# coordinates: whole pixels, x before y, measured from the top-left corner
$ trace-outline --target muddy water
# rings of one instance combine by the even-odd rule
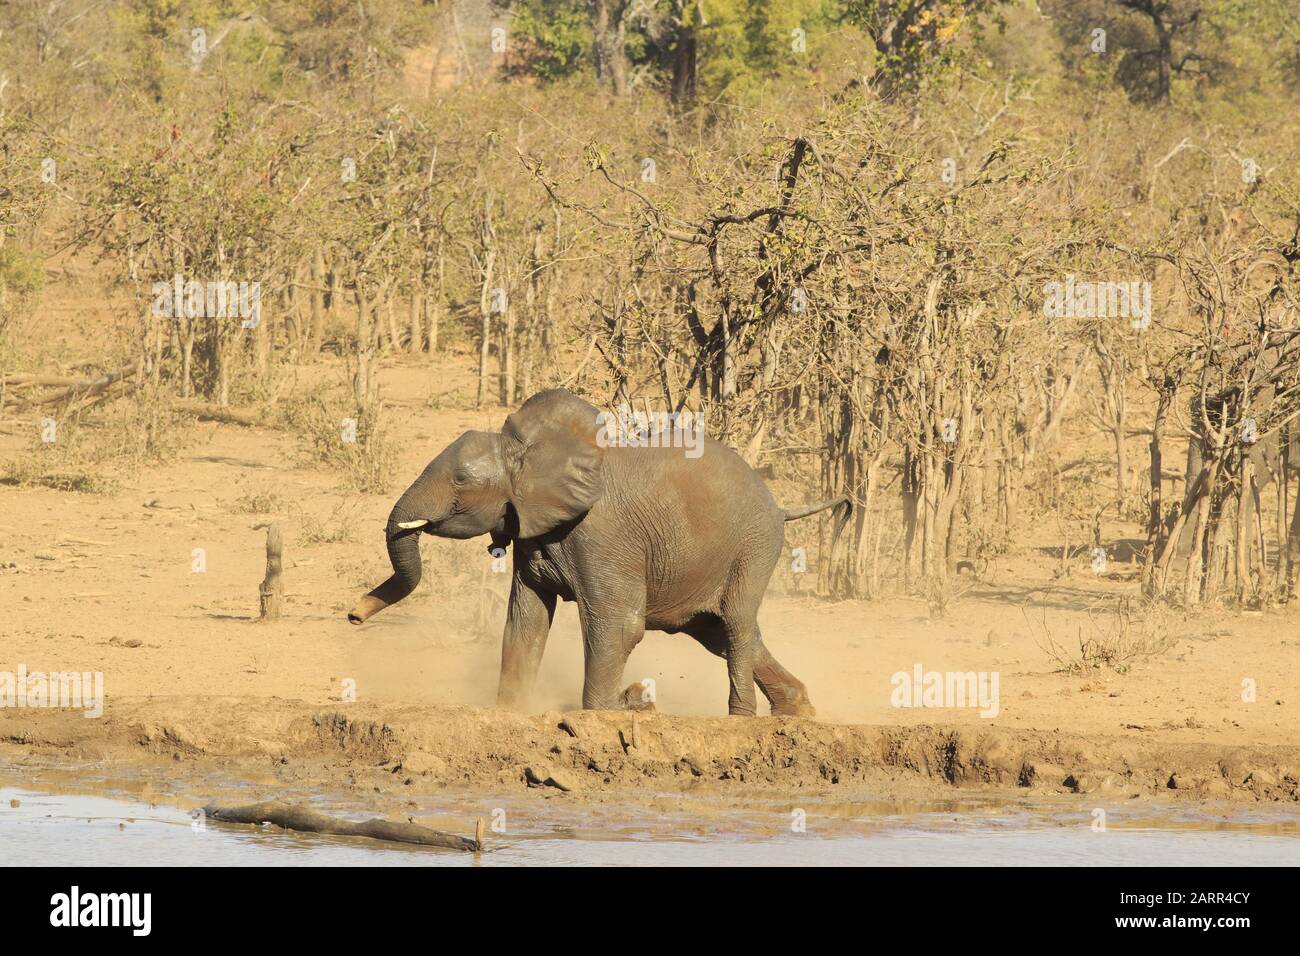
[[[1094,829],[1092,813],[1073,806],[1012,807],[977,803],[954,804],[919,812],[873,803],[808,806],[805,832],[792,832],[788,816],[759,805],[710,813],[703,807],[679,813],[612,806],[536,808],[537,801],[494,808],[505,832],[488,832],[486,852],[475,854],[389,846],[366,840],[299,834],[268,828],[198,824],[182,806],[102,795],[40,793],[14,786],[0,786],[0,863],[7,865],[340,865],[445,866],[533,864],[566,865],[1170,865],[1295,865],[1300,862],[1300,815],[1248,809],[1169,811],[1156,819],[1118,807],[1107,811],[1105,832]],[[463,804],[411,803],[415,820],[466,832]],[[310,802],[323,809],[358,818],[370,815],[364,809],[318,798]]]

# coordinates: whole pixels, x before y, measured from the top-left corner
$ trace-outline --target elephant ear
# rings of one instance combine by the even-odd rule
[[[507,419],[502,431],[511,449],[509,457],[513,494],[511,499],[519,520],[519,537],[525,539],[539,536],[588,511],[598,500],[603,490],[602,465],[605,453],[596,440],[600,430],[598,409],[563,389],[552,389],[535,394]]]

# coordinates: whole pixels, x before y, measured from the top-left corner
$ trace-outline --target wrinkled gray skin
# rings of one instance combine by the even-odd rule
[[[385,529],[393,576],[366,595],[348,616],[356,624],[411,593],[420,580],[419,533],[464,539],[489,534],[494,548],[513,544],[513,578],[503,642],[498,704],[520,706],[538,672],[557,599],[577,602],[583,635],[585,671],[582,702],[587,709],[617,709],[626,660],[647,629],[687,633],[726,661],[730,685],[728,708],[733,715],[755,715],[755,680],[777,714],[814,714],[805,686],[774,659],[762,641],[756,619],[759,602],[782,549],[783,521],[832,506],[841,508],[841,528],[849,510],[843,498],[789,515],[777,506],[762,479],[731,449],[706,439],[701,456],[689,459],[681,448],[599,448],[597,409],[560,388],[535,394],[496,433],[468,431],[439,454],[394,505]]]

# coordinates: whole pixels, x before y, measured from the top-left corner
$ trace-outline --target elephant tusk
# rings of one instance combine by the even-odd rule
[[[405,522],[399,522],[397,525],[398,528],[405,530],[421,527],[430,523],[429,519],[421,519]]]

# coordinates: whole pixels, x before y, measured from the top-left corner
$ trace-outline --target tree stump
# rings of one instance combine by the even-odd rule
[[[282,535],[276,524],[267,525],[267,557],[265,577],[260,587],[260,616],[262,620],[278,619],[281,613],[284,592],[282,580]]]

